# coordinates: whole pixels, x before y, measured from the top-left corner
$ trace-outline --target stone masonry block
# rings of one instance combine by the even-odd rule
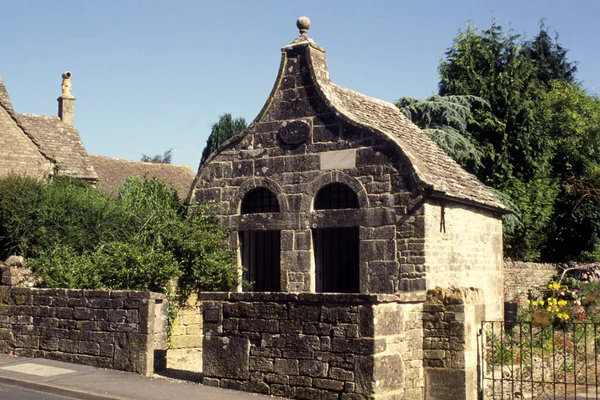
[[[210,377],[238,379],[247,379],[249,376],[249,362],[250,342],[247,338],[231,337],[209,337],[205,336],[203,343],[203,372],[205,376]]]

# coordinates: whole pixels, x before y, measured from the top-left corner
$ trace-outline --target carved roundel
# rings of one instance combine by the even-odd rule
[[[311,125],[307,121],[301,120],[290,122],[278,130],[279,137],[282,142],[289,145],[298,145],[303,143],[309,138],[311,131]]]

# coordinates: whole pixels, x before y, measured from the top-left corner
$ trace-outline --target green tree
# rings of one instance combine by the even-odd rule
[[[202,154],[200,165],[202,165],[210,155],[219,149],[221,145],[229,139],[239,134],[248,127],[244,118],[233,119],[230,113],[221,115],[218,122],[212,125],[211,132],[207,140],[207,142]]]
[[[577,70],[577,63],[568,61],[567,56],[568,50],[561,46],[558,40],[558,35],[556,32],[553,40],[543,21],[540,24],[540,29],[537,35],[531,41],[527,41],[523,48],[524,55],[534,61],[537,67],[537,76],[540,81],[551,88],[553,82],[556,81],[567,83],[575,83],[575,77]]]
[[[520,36],[504,32],[500,26],[493,22],[488,30],[480,30],[470,27],[459,34],[440,65],[440,95],[473,95],[484,99],[490,107],[474,104],[468,129],[483,155],[481,159],[482,167],[475,171],[480,180],[510,197],[518,209],[521,223],[512,231],[505,229],[505,254],[510,257],[528,260],[538,259],[554,209],[555,200],[558,194],[558,180],[551,170],[556,146],[548,126],[549,112],[545,106],[545,99],[549,89],[540,78],[538,59],[534,59],[530,50],[531,43],[545,43],[545,39],[526,43]],[[563,49],[554,46],[547,51],[561,59],[556,50]]]
[[[157,163],[170,164],[172,161],[172,152],[173,148],[166,150],[162,155],[158,154],[153,156],[142,154],[140,161],[144,162]]]
[[[557,151],[553,161],[553,169],[561,183],[560,190],[548,236],[542,255],[544,259],[555,261],[566,261],[575,260],[596,261],[600,260],[600,251],[598,247],[600,235],[600,99],[587,93],[578,85],[554,81],[546,103],[552,116],[549,127],[556,143]]]
[[[482,154],[475,144],[467,129],[473,103],[487,105],[483,99],[473,96],[447,96],[433,95],[425,99],[420,99],[404,96],[397,100],[396,105],[409,119],[421,128],[424,132],[435,140],[452,158],[469,171],[474,172],[480,167]]]

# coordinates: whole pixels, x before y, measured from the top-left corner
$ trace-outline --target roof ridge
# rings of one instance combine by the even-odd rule
[[[91,156],[96,157],[100,157],[108,159],[134,163],[149,165],[161,166],[182,167],[186,167],[192,170],[193,172],[193,169],[187,164],[183,164],[163,163],[159,163],[145,162],[136,160],[132,160],[121,158],[107,156],[89,153],[87,153]]]

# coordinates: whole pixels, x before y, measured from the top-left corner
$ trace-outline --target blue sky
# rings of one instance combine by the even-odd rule
[[[597,26],[600,4],[597,0],[495,0],[347,1],[325,0],[281,1],[85,0],[0,0],[0,24],[3,34],[0,44],[0,71],[17,112],[54,115],[57,111],[56,99],[60,93],[61,73],[66,70],[72,71],[73,93],[76,97],[75,121],[88,152],[113,157],[138,160],[142,153],[153,155],[173,147],[173,162],[187,164],[196,169],[212,124],[226,111],[251,122],[262,107],[271,90],[278,70],[281,48],[299,35],[294,24],[298,16],[307,15],[313,21],[308,35],[326,49],[332,82],[390,102],[403,95],[425,97],[436,92],[438,83],[437,66],[458,32],[470,21],[480,28],[488,28],[492,13],[500,25],[531,37],[537,33],[540,19],[560,34],[560,43],[570,50],[569,59],[578,61],[578,79],[589,92],[600,93],[600,34]]]

